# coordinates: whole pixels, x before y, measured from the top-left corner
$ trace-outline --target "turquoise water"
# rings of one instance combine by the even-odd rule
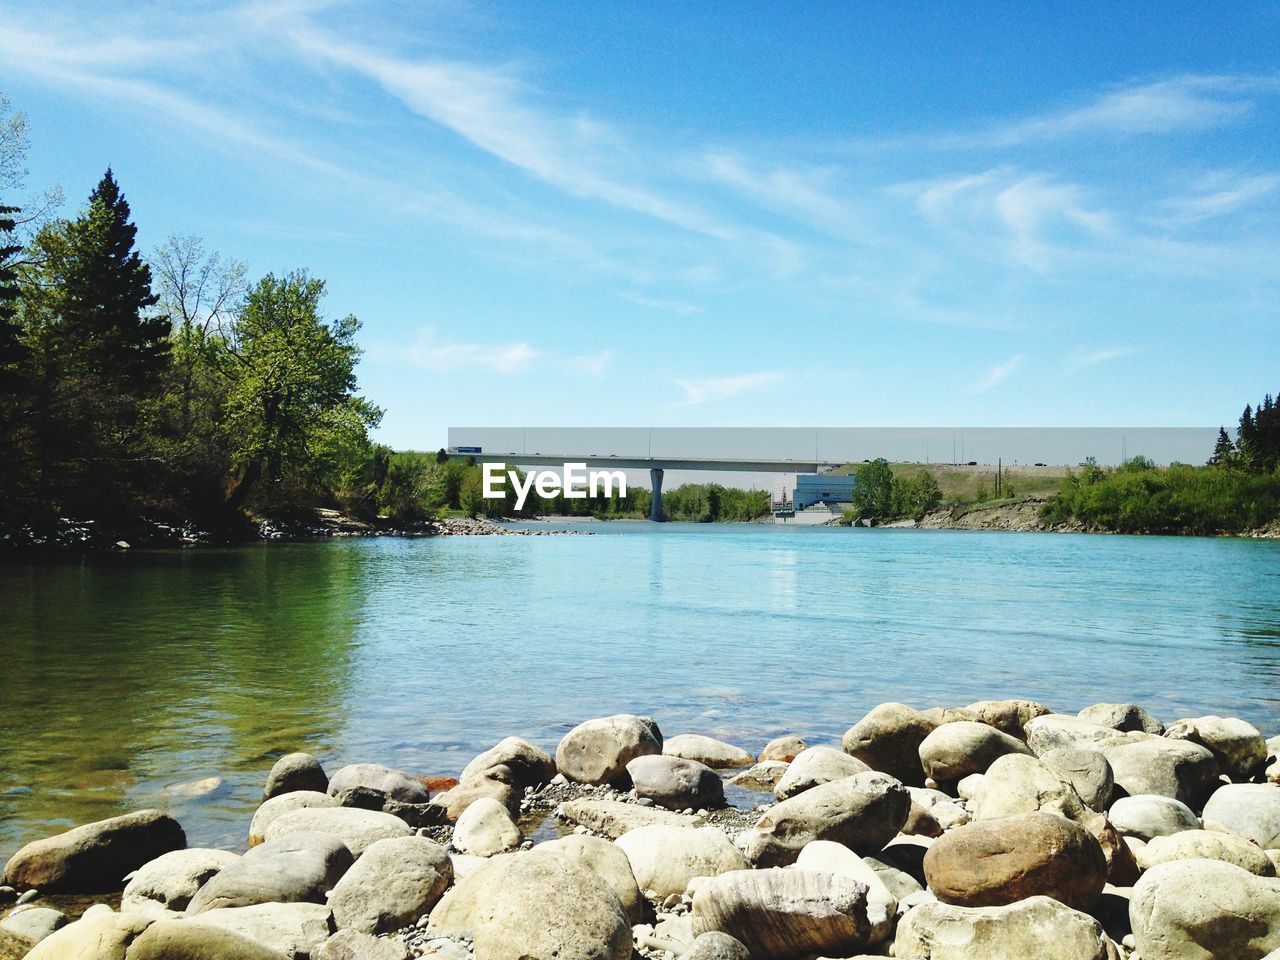
[[[651,714],[667,734],[700,731],[755,748],[782,731],[830,742],[879,701],[898,700],[922,706],[1020,695],[1069,711],[1097,701],[1136,700],[1164,719],[1212,712],[1243,716],[1271,735],[1280,732],[1280,543],[1231,540],[669,524],[585,524],[596,536],[352,540],[10,561],[0,566],[0,855],[52,830],[141,806],[166,806],[182,819],[192,843],[241,844],[265,774],[279,752],[307,748],[333,769],[346,762],[375,761],[422,773],[455,775],[473,754],[512,733],[552,748],[564,731],[587,717],[623,711]],[[210,796],[186,798],[174,786],[217,775],[227,781]]]

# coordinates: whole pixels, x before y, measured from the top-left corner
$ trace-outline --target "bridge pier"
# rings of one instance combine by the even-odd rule
[[[662,511],[662,485],[664,470],[660,468],[650,468],[652,495],[650,520],[659,523],[663,520]]]

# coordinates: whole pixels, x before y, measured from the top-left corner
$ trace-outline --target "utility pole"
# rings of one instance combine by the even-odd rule
[[[995,486],[997,499],[999,498],[1002,487],[1002,459],[998,457],[998,465],[996,482]]]

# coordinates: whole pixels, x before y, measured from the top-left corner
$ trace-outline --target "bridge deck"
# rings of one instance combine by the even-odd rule
[[[505,463],[517,466],[562,466],[566,463],[585,463],[589,469],[609,468],[620,469],[648,469],[701,471],[808,473],[844,465],[845,461],[774,459],[743,459],[664,457],[636,457],[612,455],[580,454],[505,453],[487,451],[477,454],[449,452],[450,459],[464,460],[471,456],[478,463]]]

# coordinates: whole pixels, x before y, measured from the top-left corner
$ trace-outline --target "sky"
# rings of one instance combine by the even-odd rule
[[[110,164],[132,206],[144,251],[175,235],[200,235],[209,249],[245,262],[252,277],[304,267],[328,282],[327,313],[361,318],[361,391],[386,410],[377,438],[396,447],[438,448],[450,426],[976,426],[1217,426],[1280,385],[1280,3],[686,3],[244,2],[135,3],[8,0],[0,9],[0,90],[30,119],[29,191],[61,186],[72,216]]]

